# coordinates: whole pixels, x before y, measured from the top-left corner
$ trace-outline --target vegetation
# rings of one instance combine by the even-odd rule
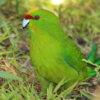
[[[64,84],[64,79],[61,80],[61,81],[57,86],[53,87],[52,82],[49,86],[47,90],[47,94],[43,96],[39,93],[41,92],[39,83],[36,79],[34,72],[34,68],[32,67],[29,55],[29,49],[30,35],[27,31],[22,29],[22,21],[24,17],[24,16],[29,10],[34,8],[39,7],[51,10],[55,12],[59,17],[62,27],[65,32],[76,44],[80,49],[85,56],[87,57],[94,43],[96,42],[100,43],[100,13],[100,1],[98,0],[65,0],[60,4],[56,5],[58,4],[53,5],[52,0],[22,0],[0,0],[0,78],[0,100],[61,100],[61,98],[64,98],[63,95],[72,93],[71,97],[75,100],[77,97],[83,99],[83,95],[88,98],[90,99],[88,100],[92,99],[90,95],[88,94],[92,94],[92,93],[97,85],[96,83],[95,86],[91,86],[90,81],[93,80],[92,78],[89,82],[89,83],[85,82],[75,83],[70,87],[66,90],[63,91],[60,87]],[[100,82],[99,78],[95,77],[94,80],[98,80],[96,82]],[[98,57],[100,53],[99,49],[100,45],[98,48]],[[99,73],[97,70],[97,76],[99,77]]]

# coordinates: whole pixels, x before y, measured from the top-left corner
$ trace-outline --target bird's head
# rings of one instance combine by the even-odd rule
[[[42,9],[34,9],[30,11],[24,16],[24,18],[22,23],[22,27],[25,28],[28,26],[28,28],[34,31],[35,32],[37,32],[39,29],[39,31],[44,30],[49,30],[47,31],[53,30],[51,29],[60,24],[59,19],[55,14],[50,11]]]

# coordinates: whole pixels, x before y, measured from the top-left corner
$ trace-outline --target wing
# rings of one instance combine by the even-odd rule
[[[65,43],[63,45],[63,57],[65,61],[66,61],[68,65],[75,69],[75,70],[79,72],[81,70],[85,70],[87,65],[86,63],[81,60],[85,58],[84,56],[78,48],[73,42],[74,41],[70,40],[67,36],[67,40],[66,38],[67,42],[66,40]]]

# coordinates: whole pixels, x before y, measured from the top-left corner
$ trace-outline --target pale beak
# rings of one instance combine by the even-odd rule
[[[29,19],[24,18],[22,24],[23,29],[26,28],[30,21]]]

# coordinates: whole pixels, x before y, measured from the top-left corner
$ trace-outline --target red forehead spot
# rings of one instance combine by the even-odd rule
[[[24,18],[31,19],[35,19],[30,15],[25,15]]]

